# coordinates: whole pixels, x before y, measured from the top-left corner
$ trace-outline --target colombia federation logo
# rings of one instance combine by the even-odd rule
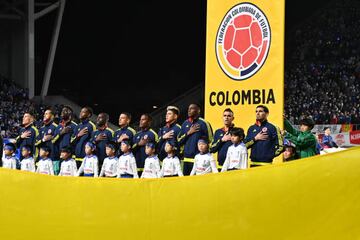
[[[234,6],[227,12],[222,21],[217,32],[215,47],[216,49],[216,57],[221,68],[226,75],[235,80],[244,80],[252,76],[260,70],[266,60],[270,48],[271,36],[271,31],[269,23],[264,13],[256,6],[250,3],[241,3]]]

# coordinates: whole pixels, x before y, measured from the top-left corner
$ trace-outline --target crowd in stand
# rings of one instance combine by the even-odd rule
[[[18,134],[21,127],[21,123],[24,112],[31,110],[34,114],[35,119],[41,119],[40,116],[42,116],[48,106],[43,104],[37,104],[29,100],[28,94],[28,90],[18,86],[12,81],[0,75],[0,125],[1,135],[6,138],[15,138]],[[62,104],[53,106],[55,114],[54,118],[57,123],[60,119],[59,115],[62,108]],[[40,128],[42,124],[41,120],[34,122],[36,127]]]
[[[359,4],[352,1],[339,1],[327,7],[310,19],[307,23],[302,25],[295,33],[295,48],[291,57],[287,61],[287,65],[285,73],[285,111],[289,119],[293,122],[298,123],[303,117],[312,117],[317,124],[343,124],[347,123],[360,124],[360,11]]]

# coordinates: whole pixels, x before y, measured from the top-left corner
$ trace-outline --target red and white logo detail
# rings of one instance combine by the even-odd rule
[[[217,32],[215,47],[216,49],[216,57],[221,68],[226,75],[235,80],[244,80],[254,75],[263,65],[267,57],[270,48],[271,36],[271,31],[269,23],[264,13],[256,6],[250,3],[240,3],[229,10],[224,17]]]

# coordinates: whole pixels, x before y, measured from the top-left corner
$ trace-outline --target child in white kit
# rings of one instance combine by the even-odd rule
[[[121,151],[123,154],[119,157],[118,166],[118,170],[117,174],[118,174],[117,178],[139,178],[138,175],[137,167],[135,158],[132,153],[131,150],[130,142],[127,140],[123,140],[120,147]]]
[[[217,173],[218,171],[216,165],[215,160],[209,151],[209,147],[207,139],[200,138],[198,141],[198,147],[199,153],[195,156],[194,161],[194,163],[190,176],[197,175],[201,175],[209,173]]]
[[[117,144],[114,142],[108,142],[106,145],[106,153],[107,157],[104,160],[99,176],[101,177],[105,176],[106,177],[112,178],[113,177],[117,177],[118,165],[118,158],[115,156],[117,151]]]
[[[44,145],[40,147],[39,157],[40,157],[36,171],[38,173],[50,175],[54,175],[53,165],[52,161],[49,157],[51,151],[50,147]]]
[[[32,147],[29,145],[24,145],[21,150],[21,152],[23,159],[21,160],[20,167],[21,170],[26,171],[35,172],[35,162],[33,157],[32,156]]]
[[[61,150],[60,157],[62,161],[61,164],[60,169],[59,176],[76,176],[77,174],[77,166],[75,160],[71,158],[72,151],[71,147],[63,147]]]
[[[86,156],[83,159],[83,161],[80,167],[77,172],[77,176],[80,176],[83,172],[83,176],[88,177],[98,177],[98,159],[96,155],[94,153],[96,149],[96,145],[91,142],[87,142],[85,145],[85,152]]]
[[[230,132],[231,136],[231,140],[233,144],[228,149],[225,161],[222,168],[221,172],[229,171],[234,170],[244,169],[248,168],[247,149],[244,143],[242,142],[245,137],[244,131],[242,128],[238,128],[234,127]]]
[[[167,141],[165,145],[165,152],[167,153],[167,157],[163,159],[162,166],[160,173],[160,177],[168,177],[183,176],[183,173],[181,169],[180,162],[179,158],[175,155],[177,149],[173,141]]]
[[[11,143],[6,143],[4,147],[4,156],[2,159],[2,167],[5,168],[12,169],[16,169],[17,165],[17,160],[14,155],[16,148],[15,144]]]
[[[148,143],[147,143],[145,148],[145,152],[148,156],[145,160],[144,168],[141,178],[156,178],[160,177],[160,162],[156,154],[155,155],[156,150],[156,146],[155,143],[150,142]]]

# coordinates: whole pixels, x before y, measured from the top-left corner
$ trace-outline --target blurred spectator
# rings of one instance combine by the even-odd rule
[[[347,123],[360,124],[359,112],[360,106],[360,5],[358,1],[348,0],[344,1],[336,1],[326,7],[318,14],[311,18],[298,29],[295,34],[295,48],[291,57],[286,61],[285,82],[285,110],[287,118],[295,124],[299,124],[300,120],[306,117],[312,118],[316,124],[343,124]]]
[[[36,104],[28,99],[28,90],[17,86],[14,82],[0,75],[0,122],[1,136],[5,138],[16,138],[18,134],[21,127],[22,117],[26,111],[31,111],[35,113],[35,119],[37,119],[35,126],[39,128],[42,126],[42,119],[41,117],[49,106],[41,104]],[[63,105],[54,105],[55,115],[55,122],[59,122],[59,116]]]
[[[322,139],[322,143],[328,148],[338,148],[338,146],[333,140],[332,135],[331,137],[331,132],[330,127],[325,127],[324,130],[324,135]]]

